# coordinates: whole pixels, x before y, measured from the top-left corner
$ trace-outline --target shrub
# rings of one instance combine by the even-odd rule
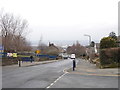
[[[100,61],[101,65],[106,65],[115,63],[118,64],[120,63],[120,48],[111,48],[107,49],[101,49],[100,52]]]
[[[117,45],[116,40],[110,37],[105,37],[101,39],[100,44],[100,49],[108,48],[117,47]]]

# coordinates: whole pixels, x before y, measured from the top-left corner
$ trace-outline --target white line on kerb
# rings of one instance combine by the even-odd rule
[[[65,68],[63,71],[65,73],[58,78],[52,83],[47,87],[46,86],[47,89],[54,85],[57,81],[61,79],[64,75],[68,73],[69,72],[65,72]]]

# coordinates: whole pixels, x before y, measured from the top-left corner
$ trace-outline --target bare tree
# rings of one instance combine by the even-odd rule
[[[38,45],[37,49],[41,51],[41,54],[46,54],[46,49],[49,47],[47,45],[43,43],[43,39],[42,35],[41,35]]]
[[[18,17],[13,16],[13,14],[4,13],[0,13],[0,26],[2,37],[2,42],[4,46],[4,50],[6,51],[13,50],[20,51],[18,50],[23,50],[24,45],[25,43],[23,42],[26,42],[24,38],[25,38],[25,35],[27,31],[28,23],[27,21],[23,19],[23,20]]]

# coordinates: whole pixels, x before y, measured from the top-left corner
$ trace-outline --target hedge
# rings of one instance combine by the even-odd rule
[[[100,49],[110,48],[114,47],[118,47],[117,46],[116,40],[110,37],[105,37],[101,39],[100,44]]]
[[[120,64],[120,48],[108,48],[106,49],[100,49],[100,61],[101,65],[106,65],[116,63],[116,64]]]

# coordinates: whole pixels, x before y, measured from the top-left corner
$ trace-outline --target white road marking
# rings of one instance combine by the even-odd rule
[[[52,83],[47,87],[45,88],[50,88],[52,86],[59,80],[67,73],[65,73],[62,75]]]
[[[64,69],[63,72],[65,73],[58,78],[52,83],[48,86],[46,87],[47,89],[54,85],[57,81],[61,79],[64,75],[68,73],[69,72],[64,71],[67,69]]]
[[[47,89],[51,87],[52,86],[65,75],[70,72],[67,72],[67,70],[71,68],[73,67],[70,67],[70,68],[66,68],[62,71],[65,73],[58,78],[52,83],[48,86],[46,87]],[[78,62],[75,63],[78,64]]]

